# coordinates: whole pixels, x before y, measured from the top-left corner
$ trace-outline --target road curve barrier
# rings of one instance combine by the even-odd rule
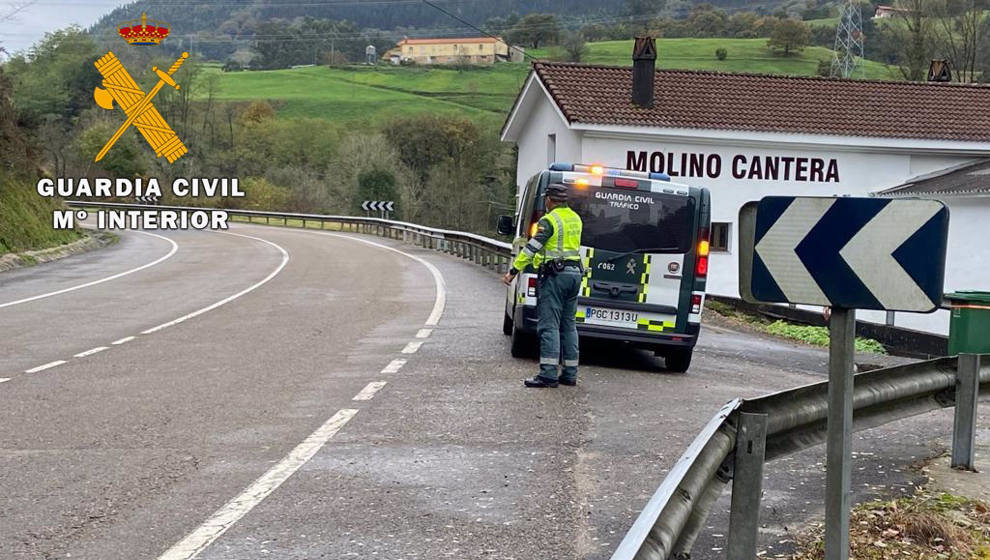
[[[732,485],[727,554],[729,560],[751,560],[757,557],[757,537],[764,462],[797,452],[824,442],[827,422],[828,382],[824,381],[752,399],[736,399],[724,406],[709,422],[673,467],[614,552],[611,560],[661,560],[689,558],[691,549],[712,507],[730,481]],[[908,417],[943,408],[955,407],[952,459],[952,467],[973,470],[973,442],[976,426],[976,404],[980,395],[990,395],[990,355],[963,354],[958,357],[947,357],[861,373],[854,376],[854,430],[860,431]]]
[[[406,243],[458,256],[485,268],[498,272],[507,272],[512,260],[512,244],[471,233],[429,227],[406,222],[366,217],[294,213],[216,208],[207,208],[84,201],[73,200],[65,202],[68,206],[76,208],[99,208],[121,210],[170,210],[187,212],[221,210],[234,218],[246,218],[249,223],[279,224],[287,226],[298,222],[302,228],[309,228],[313,224],[319,224],[318,229],[327,229],[328,223],[339,226],[336,231],[361,233],[401,240]]]

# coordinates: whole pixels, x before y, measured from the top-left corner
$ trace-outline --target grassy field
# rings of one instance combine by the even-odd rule
[[[425,113],[456,114],[465,116],[486,125],[497,126],[501,124],[529,71],[529,64],[521,63],[471,69],[379,66],[375,67],[356,66],[344,68],[311,67],[283,70],[222,73],[218,67],[208,67],[206,72],[220,75],[217,98],[224,101],[247,102],[262,99],[272,101],[281,117],[316,117],[339,122],[377,124],[398,116]],[[832,51],[819,47],[808,47],[800,54],[786,57],[773,55],[767,48],[765,39],[660,39],[658,43],[660,68],[668,68],[796,75],[815,75],[819,59],[831,60]],[[632,41],[610,41],[589,44],[588,64],[631,65]],[[896,75],[885,66],[866,60],[859,77],[874,79],[895,79]],[[729,52],[726,60],[718,61],[714,55],[717,48],[724,48]],[[537,58],[550,56],[549,50],[541,49],[530,53]]]

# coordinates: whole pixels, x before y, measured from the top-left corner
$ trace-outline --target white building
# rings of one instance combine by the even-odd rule
[[[990,156],[990,86],[938,83],[887,82],[666,70],[655,71],[652,108],[633,103],[633,68],[536,62],[502,130],[502,140],[519,145],[518,186],[553,161],[596,163],[614,167],[666,172],[676,181],[709,188],[713,196],[713,251],[708,292],[738,298],[737,211],[744,203],[770,195],[866,196]],[[945,290],[990,289],[990,249],[973,247],[990,229],[990,198],[951,199],[950,240]],[[948,327],[947,312],[925,315],[860,311],[859,319],[946,334]]]

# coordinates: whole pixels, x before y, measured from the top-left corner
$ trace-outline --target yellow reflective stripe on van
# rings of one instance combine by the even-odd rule
[[[642,303],[646,303],[649,284],[651,256],[647,254],[643,256],[644,271],[641,275],[640,282],[640,289],[637,298],[637,302]]]
[[[584,266],[585,272],[582,276],[582,281],[580,291],[580,295],[583,297],[590,297],[591,293],[591,289],[588,281],[592,274],[591,262],[594,254],[594,248],[587,248],[586,256],[584,260]]]
[[[586,312],[582,310],[579,309],[576,313],[576,321],[577,323],[581,323],[585,322],[586,318]]]
[[[644,319],[639,319],[637,322],[637,328],[641,330],[648,330],[661,332],[670,329],[674,329],[676,325],[675,321],[659,321]]]

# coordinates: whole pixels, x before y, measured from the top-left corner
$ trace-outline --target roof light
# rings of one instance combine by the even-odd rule
[[[634,189],[639,187],[639,182],[636,180],[619,178],[615,178],[613,183],[615,187],[630,188],[634,188]]]
[[[651,179],[664,181],[668,182],[672,181],[669,175],[665,173],[653,172],[649,172],[649,178]]]
[[[590,185],[590,181],[588,179],[584,178],[579,178],[574,181],[574,183],[577,187],[582,189],[586,188]]]
[[[555,162],[550,165],[549,170],[554,171],[560,171],[567,172],[574,171],[574,164],[570,163],[560,162]]]
[[[590,168],[590,172],[595,175],[603,175],[605,171],[604,167],[600,165],[592,165]]]

